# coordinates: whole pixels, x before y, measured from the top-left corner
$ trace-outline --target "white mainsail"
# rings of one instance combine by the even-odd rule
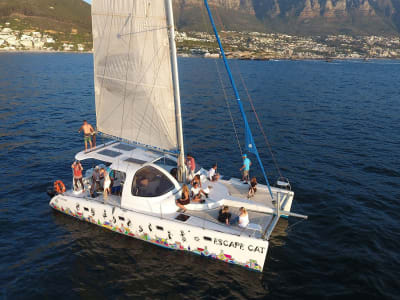
[[[171,64],[170,48],[168,34],[165,0],[92,0],[92,20],[93,26],[95,85],[96,113],[97,128],[100,132],[123,139],[171,151],[177,150],[177,133]]]

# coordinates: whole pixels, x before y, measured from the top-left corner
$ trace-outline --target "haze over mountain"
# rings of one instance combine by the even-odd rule
[[[305,35],[343,34],[357,34],[398,35],[400,28],[400,0],[209,0],[217,26],[221,29],[243,31],[255,31],[274,32]],[[82,0],[0,0],[0,19],[20,18],[38,28],[69,32],[74,28],[81,33],[91,33],[90,4]],[[210,27],[203,0],[173,0],[177,29],[183,31],[188,30],[209,31]]]

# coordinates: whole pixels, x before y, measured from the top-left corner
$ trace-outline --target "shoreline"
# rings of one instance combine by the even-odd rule
[[[335,60],[361,60],[365,61],[374,60],[399,60],[400,58],[392,57],[361,57],[357,58],[353,57],[332,57],[322,58],[318,57],[312,58],[313,57],[303,58],[283,57],[275,58],[273,57],[269,58],[250,56],[252,57],[237,57],[227,56],[227,59],[245,60],[252,61],[322,61],[331,62]],[[2,53],[7,54],[13,53],[18,54],[56,54],[60,53],[81,54],[93,54],[93,51],[68,51],[36,50],[0,50],[0,56]],[[183,53],[177,53],[178,57],[193,58],[197,58],[216,59],[219,57],[211,56],[195,55]]]

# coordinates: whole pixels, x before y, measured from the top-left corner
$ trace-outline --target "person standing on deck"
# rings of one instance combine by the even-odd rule
[[[92,176],[92,183],[90,193],[93,198],[95,196],[95,192],[99,190],[100,188],[100,175],[99,168],[100,167],[96,166],[93,171]]]
[[[242,182],[243,180],[245,184],[247,184],[249,180],[249,175],[250,167],[252,164],[249,158],[247,158],[247,154],[243,154],[242,156],[243,160],[243,165],[240,169],[241,172],[243,169]]]
[[[190,154],[187,154],[186,162],[185,162],[189,170],[188,180],[191,181],[193,179],[195,170],[196,169],[196,165],[194,157]]]
[[[111,194],[110,186],[111,184],[111,180],[108,172],[103,168],[101,168],[100,171],[100,175],[103,175],[104,181],[103,186],[104,192],[103,190],[103,194],[104,202],[107,199],[109,194]]]
[[[77,184],[78,180],[79,181],[82,187],[82,192],[84,192],[85,191],[83,182],[82,178],[82,174],[83,168],[81,164],[77,159],[71,166],[71,167],[73,170],[73,175],[75,190],[77,191],[79,188]]]
[[[95,128],[94,130],[91,135],[92,135],[92,144],[93,148],[96,148],[96,135],[97,131]]]
[[[87,152],[87,142],[89,142],[90,146],[90,150],[93,147],[91,139],[91,135],[95,132],[92,126],[85,120],[84,119],[83,124],[78,131],[80,133],[83,129],[84,135],[85,152],[86,150]]]

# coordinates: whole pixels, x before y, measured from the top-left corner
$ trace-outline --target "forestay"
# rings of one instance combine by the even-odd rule
[[[92,11],[94,50],[96,112],[97,128],[100,132],[123,139],[171,151],[177,150],[177,133],[171,67],[171,62],[166,13],[165,0],[93,0]]]

